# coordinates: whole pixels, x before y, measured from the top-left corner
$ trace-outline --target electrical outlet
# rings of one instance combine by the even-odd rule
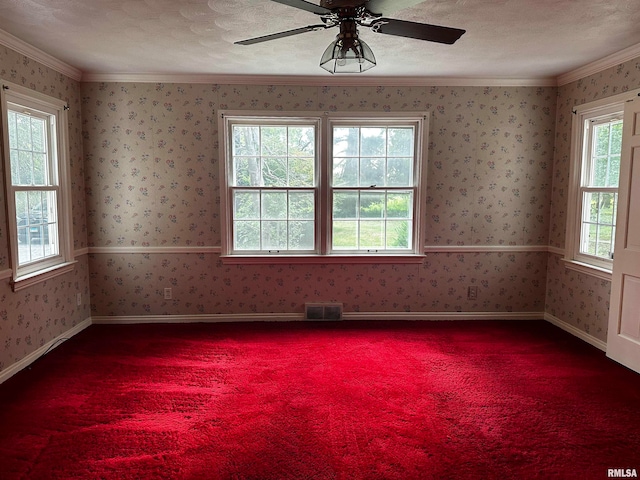
[[[164,299],[167,300],[171,300],[172,298],[172,289],[170,288],[164,288]]]
[[[77,306],[81,306],[82,304],[82,295],[79,291],[76,295],[76,302]]]
[[[468,289],[468,299],[471,300],[477,300],[478,291],[478,287],[476,286],[469,286]]]

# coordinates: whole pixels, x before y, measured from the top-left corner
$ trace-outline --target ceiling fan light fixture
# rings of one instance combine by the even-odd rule
[[[343,39],[338,38],[329,45],[321,57],[320,66],[324,69],[331,73],[360,73],[373,68],[376,64],[375,57],[370,47],[364,41],[357,39],[350,41],[351,45],[346,44]]]
[[[323,23],[285,31],[236,42],[234,44],[249,45],[292,36],[308,32],[322,30],[339,26],[340,31],[335,40],[326,49],[320,60],[320,67],[331,73],[362,73],[372,68],[377,64],[371,48],[358,37],[358,26],[369,28],[374,33],[415,39],[452,45],[464,34],[466,30],[384,17],[382,11],[391,8],[401,9],[416,5],[425,0],[320,0],[320,6],[307,0],[272,0],[272,1],[310,12],[320,16]]]

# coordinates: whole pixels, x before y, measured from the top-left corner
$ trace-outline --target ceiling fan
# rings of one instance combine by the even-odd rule
[[[400,10],[423,2],[425,0],[321,0],[319,5],[303,0],[270,0],[275,2],[304,10],[318,15],[323,23],[317,24],[235,42],[240,45],[249,45],[309,32],[339,27],[340,31],[333,42],[327,47],[320,61],[320,66],[331,73],[357,73],[365,71],[377,64],[371,48],[358,37],[358,26],[370,28],[373,32],[378,33],[447,44],[453,44],[464,34],[465,30],[454,28],[394,19],[385,17],[383,12]]]

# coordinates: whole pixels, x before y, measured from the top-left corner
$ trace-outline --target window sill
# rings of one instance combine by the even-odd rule
[[[61,275],[65,274],[73,270],[77,261],[72,261],[63,263],[41,270],[18,277],[14,277],[12,281],[12,288],[14,292],[27,288],[55,277]]]
[[[255,264],[259,265],[282,264],[415,264],[422,263],[424,259],[424,255],[408,255],[381,255],[377,256],[367,255],[305,255],[289,256],[285,255],[273,256],[257,256],[225,255],[221,256],[223,264],[241,264],[246,265]]]
[[[612,279],[612,274],[611,270],[604,268],[573,260],[567,259],[562,259],[565,263],[566,268],[581,273],[601,279],[609,281],[613,280]]]

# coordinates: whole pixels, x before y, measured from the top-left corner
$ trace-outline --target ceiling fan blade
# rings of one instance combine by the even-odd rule
[[[390,14],[413,6],[424,2],[426,0],[368,0],[365,6],[371,13],[382,14]]]
[[[249,45],[291,36],[308,32],[313,31],[329,28],[329,26],[322,24],[317,25],[312,25],[308,26],[272,34],[236,42],[233,44],[242,45]]]
[[[304,0],[272,0],[272,1],[307,11],[316,14],[321,15],[330,14],[333,12],[328,9],[318,5],[308,2]]]
[[[394,19],[385,18],[375,19],[371,26],[372,31],[379,33],[423,40],[447,44],[454,44],[467,30],[420,23]]]

